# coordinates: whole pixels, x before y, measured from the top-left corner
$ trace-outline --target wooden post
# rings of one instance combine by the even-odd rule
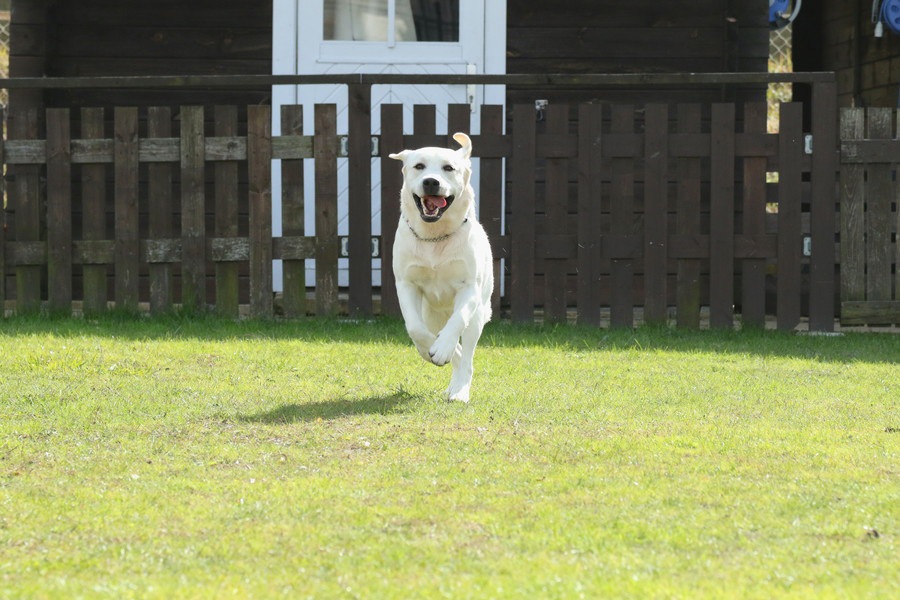
[[[82,239],[94,241],[108,239],[106,225],[107,166],[101,163],[81,165]],[[88,315],[101,313],[107,309],[108,264],[83,264],[83,312]],[[103,139],[105,135],[105,112],[103,108],[82,108],[81,113],[81,139]]]
[[[271,107],[264,105],[248,106],[248,142],[247,147],[248,163],[250,219],[250,313],[252,317],[262,317],[269,318],[273,317],[272,232],[271,180],[272,147],[271,140]]]
[[[834,331],[835,303],[835,227],[836,209],[835,186],[837,137],[837,83],[833,81],[817,82],[812,85],[812,122],[813,148],[811,194],[811,231],[812,253],[810,261],[810,307],[809,324],[810,330],[829,332]]]
[[[139,172],[138,112],[135,107],[116,107],[115,112],[114,168],[115,172],[115,300],[117,309],[134,312],[138,310],[139,270],[140,261],[139,250],[138,176]]]
[[[204,310],[206,305],[206,250],[205,213],[205,155],[204,110],[202,106],[182,106],[181,111],[181,201],[182,277],[182,308],[188,312],[196,312]]]
[[[518,104],[514,106],[513,119],[513,154],[511,162],[512,175],[510,213],[511,261],[510,267],[511,277],[511,305],[512,319],[518,323],[534,322],[535,297],[534,289],[535,261],[535,202],[534,177],[536,146],[536,136],[535,115],[533,106],[526,104]]]
[[[16,241],[36,242],[40,240],[42,213],[42,204],[40,174],[40,165],[17,165],[10,173],[12,180],[8,188],[8,210],[15,214],[14,235]],[[28,264],[16,266],[16,308],[19,313],[40,311],[41,306],[41,265]],[[33,140],[38,138],[38,116],[35,107],[11,111],[9,126],[9,140]]]
[[[645,141],[644,145],[645,171],[644,198],[644,320],[650,324],[666,324],[667,316],[668,194],[668,107],[664,104],[650,104],[645,107]]]
[[[780,106],[779,144],[778,222],[777,263],[777,303],[776,312],[778,329],[788,331],[793,330],[799,323],[801,314],[800,297],[802,247],[801,230],[801,166],[803,148],[802,129],[802,105],[798,103],[787,103]]]
[[[730,103],[717,103],[712,105],[711,134],[711,180],[710,291],[710,326],[721,328],[732,328],[734,324],[734,237],[735,215],[734,189],[735,149],[735,105]]]
[[[71,313],[72,307],[72,206],[71,191],[72,177],[70,118],[69,109],[47,109],[47,228],[48,306],[49,310]]]
[[[499,156],[483,156],[484,149],[477,146],[473,152],[481,157],[480,161],[481,179],[478,203],[479,209],[479,219],[492,243],[494,262],[494,289],[492,295],[492,308],[495,315],[499,315],[501,297],[500,293],[502,273],[501,268],[501,257],[497,243],[502,234],[503,204],[503,158]],[[499,140],[503,135],[504,116],[502,106],[494,105],[483,105],[481,109],[481,138],[485,140],[489,137]]]
[[[348,308],[350,316],[370,316],[372,312],[372,257],[371,238],[372,234],[371,171],[371,86],[367,84],[350,84],[348,88],[349,140],[348,155],[349,177],[348,227],[349,231],[348,249],[349,259],[349,289]]]
[[[702,158],[693,157],[679,157],[677,163],[677,200],[676,229],[678,235],[695,239],[700,235],[701,193],[701,176]],[[700,260],[693,258],[677,259],[676,308],[676,322],[680,328],[700,329]],[[680,104],[678,108],[678,132],[682,134],[699,134],[701,130],[701,107],[697,104]],[[709,154],[709,146],[705,152]]]
[[[214,173],[215,212],[214,235],[218,238],[236,238],[239,232],[238,223],[239,214],[238,189],[238,161],[216,161],[213,167]],[[217,313],[233,318],[239,317],[239,279],[238,262],[230,260],[215,263],[215,309]],[[233,105],[214,107],[214,134],[219,137],[229,137],[238,135],[238,120],[237,107]]]
[[[316,313],[320,316],[335,315],[339,310],[338,293],[338,257],[339,251],[337,229],[338,216],[337,211],[337,157],[336,106],[332,104],[315,106],[315,134],[314,145],[316,188],[315,211],[316,265]]]
[[[766,208],[766,179],[767,159],[763,156],[758,157],[744,157],[743,162],[743,234],[755,238],[763,236],[765,232]],[[765,324],[765,276],[766,258],[744,258],[742,265],[742,323],[746,326],[763,328]],[[744,132],[754,134],[765,134],[767,125],[767,105],[763,103],[751,103],[744,106]]]
[[[611,205],[610,210],[611,232],[617,236],[628,236],[634,233],[634,156],[613,158],[611,162]],[[634,323],[633,259],[614,256],[611,265],[612,296],[611,301],[611,327],[632,327]],[[611,134],[634,134],[634,107],[630,105],[613,105],[612,113]]]
[[[866,297],[865,287],[866,283],[865,268],[866,263],[865,246],[865,166],[856,162],[842,161],[840,169],[841,251],[840,263],[841,267],[841,302],[854,301],[863,301]],[[865,108],[845,108],[841,110],[840,140],[856,141],[865,138]]]
[[[402,183],[401,164],[389,158],[388,154],[403,151],[403,106],[399,104],[382,104],[381,109],[381,126],[382,130],[380,143],[381,165],[382,245],[381,249],[382,263],[381,307],[382,314],[396,316],[401,314],[397,297],[395,279],[392,265],[393,245],[400,216],[400,206],[399,197]]]
[[[303,163],[302,159],[283,159],[281,163],[282,233],[284,237],[303,236],[305,231],[304,214],[305,207]],[[306,316],[305,260],[284,259],[283,264],[283,307],[285,316],[293,318]],[[281,107],[281,136],[301,136],[303,132],[303,119],[302,106],[291,106]]]
[[[578,155],[577,164],[578,180],[577,203],[577,268],[578,272],[577,287],[578,324],[599,326],[601,319],[601,299],[600,289],[602,242],[601,204],[602,194],[601,142],[603,137],[602,130],[602,104],[584,103],[579,105],[578,128]]]

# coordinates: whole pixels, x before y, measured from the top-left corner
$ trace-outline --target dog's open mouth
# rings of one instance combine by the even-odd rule
[[[449,207],[456,197],[452,196],[440,196],[432,195],[420,196],[413,194],[422,219],[427,222],[434,222],[440,219],[443,214]]]

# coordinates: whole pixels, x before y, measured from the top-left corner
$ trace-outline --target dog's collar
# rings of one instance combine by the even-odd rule
[[[433,238],[426,238],[422,237],[417,233],[408,219],[404,218],[405,222],[416,239],[420,241],[435,243],[446,240],[462,229],[468,222],[468,218],[464,219],[460,227],[452,232]]]

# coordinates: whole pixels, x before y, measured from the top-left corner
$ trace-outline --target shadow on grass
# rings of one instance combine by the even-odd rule
[[[312,422],[320,420],[333,420],[362,415],[385,415],[401,412],[404,406],[417,397],[402,391],[394,394],[356,398],[345,398],[302,404],[287,404],[269,411],[239,417],[242,422],[279,425],[300,422]]]

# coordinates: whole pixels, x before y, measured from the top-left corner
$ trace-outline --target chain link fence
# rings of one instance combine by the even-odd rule
[[[769,73],[786,73],[793,72],[792,57],[792,28],[790,25],[783,28],[770,31],[768,69]],[[768,106],[768,131],[776,134],[778,130],[779,104],[783,102],[790,102],[792,98],[792,83],[773,83],[768,86],[767,94]]]

